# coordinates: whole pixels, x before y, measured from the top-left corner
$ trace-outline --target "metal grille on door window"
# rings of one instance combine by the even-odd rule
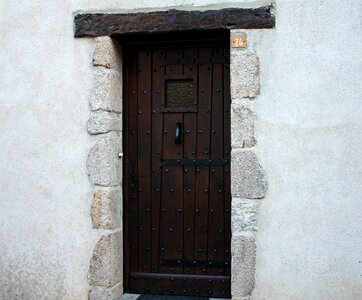
[[[165,105],[167,109],[180,108],[185,108],[185,109],[193,107],[193,95],[192,90],[193,84],[193,80],[166,80],[166,97]]]

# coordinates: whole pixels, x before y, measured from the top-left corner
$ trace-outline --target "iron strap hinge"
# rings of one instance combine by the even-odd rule
[[[194,267],[198,267],[219,268],[230,268],[231,264],[230,265],[230,261],[210,261],[198,260],[178,259],[162,259],[161,264],[164,266],[173,266]]]
[[[231,164],[229,159],[219,158],[214,158],[210,159],[206,158],[200,158],[198,159],[162,159],[162,162],[161,167],[164,166],[174,166],[178,165],[183,166],[220,166],[227,165]]]
[[[229,58],[227,57],[205,57],[195,58],[190,57],[186,58],[167,58],[163,60],[161,60],[161,64],[168,65],[175,65],[194,64],[225,64],[229,62]]]

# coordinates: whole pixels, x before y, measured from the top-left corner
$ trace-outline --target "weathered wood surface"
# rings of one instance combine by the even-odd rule
[[[200,11],[185,11],[173,10],[158,12],[143,13],[123,14],[111,14],[97,13],[79,14],[75,16],[75,37],[109,36],[115,34],[138,33],[171,32],[197,30],[234,29],[240,28],[244,29],[271,28],[275,27],[275,19],[268,6],[263,8],[252,9],[230,8],[218,10]]]
[[[167,47],[158,44],[130,44],[123,47],[125,84],[124,93],[125,136],[124,145],[125,158],[124,231],[124,258],[126,263],[125,278],[125,291],[135,293],[165,294],[230,298],[230,265],[231,229],[230,208],[231,204],[230,165],[230,99],[229,63],[230,53],[228,41],[215,45],[213,40],[209,41],[205,40],[203,45],[194,45],[193,41],[182,41]],[[183,101],[174,106],[167,98],[167,82],[172,80],[176,83],[186,77],[192,80],[195,91],[192,97],[192,102]],[[181,143],[175,142],[176,126],[181,123]],[[173,91],[182,100],[185,92],[181,90]],[[195,104],[195,110],[187,110]],[[205,59],[201,64],[200,57]]]

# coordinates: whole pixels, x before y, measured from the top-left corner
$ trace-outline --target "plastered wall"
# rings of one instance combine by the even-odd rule
[[[361,54],[361,5],[359,0],[299,1],[277,0],[276,5],[277,29],[248,31],[249,46],[260,58],[261,92],[255,102],[257,144],[255,150],[268,178],[268,192],[260,204],[258,216],[256,282],[253,299],[360,299],[362,295],[362,219],[361,198],[362,162],[361,121],[362,117],[360,74],[362,70]],[[132,1],[74,1],[54,2],[35,0],[20,3],[6,0],[0,3],[1,68],[0,111],[0,189],[0,299],[87,299],[89,287],[87,275],[94,245],[103,234],[102,230],[93,230],[90,215],[93,191],[86,172],[87,154],[95,139],[87,133],[86,125],[90,110],[88,105],[93,83],[92,62],[94,43],[93,39],[73,39],[73,14],[77,11],[107,11],[150,10],[154,7],[179,6],[188,8],[207,5],[209,1]],[[231,1],[227,4],[215,0],[213,7],[257,6],[267,1]]]
[[[254,33],[255,47],[261,61],[261,93],[255,104],[258,118],[256,131],[258,140],[257,153],[268,177],[269,190],[260,207],[258,219],[256,279],[255,299],[362,299],[362,206],[361,202],[362,162],[362,122],[361,85],[362,59],[361,37],[362,6],[360,1],[335,1],[276,1],[276,29],[267,33]]]

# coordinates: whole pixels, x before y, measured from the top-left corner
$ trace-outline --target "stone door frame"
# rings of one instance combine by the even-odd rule
[[[95,300],[106,299],[118,299],[123,292],[123,278],[122,191],[122,51],[116,40],[108,35],[126,32],[142,32],[146,29],[121,28],[137,15],[143,20],[150,16],[167,20],[167,11],[146,14],[82,14],[75,17],[75,37],[90,36],[95,37],[95,48],[93,57],[94,85],[90,98],[91,114],[87,123],[88,134],[96,137],[95,142],[89,153],[86,166],[89,178],[95,188],[91,210],[93,229],[102,230],[103,236],[96,244],[91,256],[88,276],[89,288],[89,299]],[[249,299],[254,288],[256,243],[255,239],[257,210],[260,199],[264,197],[267,189],[267,181],[253,148],[256,144],[254,128],[256,117],[251,105],[260,92],[260,75],[259,58],[251,48],[233,48],[231,42],[230,57],[231,99],[231,135],[232,149],[231,172],[232,210],[232,243],[231,247],[232,267],[231,293],[233,299]],[[229,9],[217,11],[196,12],[170,11],[181,15],[185,29],[181,27],[181,31],[190,29],[190,16],[198,21],[192,25],[197,29],[206,27],[215,27],[207,29],[229,29],[231,37],[242,36],[247,39],[251,33],[250,28],[274,28],[275,20],[268,7],[256,9]],[[154,25],[172,30],[172,22],[162,27],[157,21]],[[141,27],[148,22],[137,22]],[[151,25],[147,30],[154,30]],[[118,27],[113,24],[118,21]]]

